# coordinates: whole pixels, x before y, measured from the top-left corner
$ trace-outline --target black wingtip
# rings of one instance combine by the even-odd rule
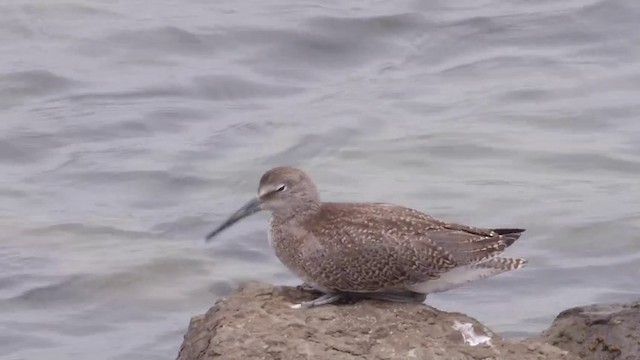
[[[525,231],[527,229],[509,228],[501,228],[497,229],[493,229],[493,231],[500,235],[519,234]]]
[[[525,231],[525,229],[509,228],[503,228],[499,229],[493,229],[494,232],[502,236],[502,237],[505,241],[507,246],[508,246],[512,245],[515,241],[519,239],[521,235],[521,233]]]

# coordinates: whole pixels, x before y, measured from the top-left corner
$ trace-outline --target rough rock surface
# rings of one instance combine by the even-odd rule
[[[511,342],[500,338],[476,320],[460,313],[443,312],[422,304],[401,304],[368,300],[346,305],[330,305],[309,309],[290,309],[291,304],[310,299],[315,295],[287,287],[277,287],[256,283],[247,283],[229,297],[221,300],[205,314],[192,319],[178,356],[178,360],[264,359],[293,360],[355,360],[409,359],[450,360],[531,360],[535,359],[556,360],[577,360],[575,356],[549,344],[533,341]],[[455,322],[472,324],[476,334],[490,336],[492,345],[481,344],[473,346],[466,343],[460,331],[453,328]]]
[[[587,360],[640,360],[640,301],[630,304],[593,305],[571,308],[560,313],[553,322],[552,326],[541,335],[539,339],[569,351]]]

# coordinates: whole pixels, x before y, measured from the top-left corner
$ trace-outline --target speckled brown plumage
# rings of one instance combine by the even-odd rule
[[[421,293],[446,290],[474,280],[521,267],[527,262],[523,259],[509,259],[496,257],[520,237],[524,229],[490,229],[474,227],[443,221],[413,209],[387,203],[349,203],[321,202],[314,184],[303,171],[290,167],[278,167],[266,172],[261,178],[257,198],[260,208],[271,212],[270,240],[277,256],[289,269],[311,286],[326,293],[341,292],[359,293],[411,291]],[[237,220],[233,217],[210,235],[214,235]]]
[[[418,211],[394,205],[377,203],[323,203],[317,210],[300,217],[300,221],[282,222],[276,217],[272,220],[270,232],[273,246],[279,259],[305,280],[325,288],[344,291],[361,292],[404,289],[408,285],[438,278],[440,274],[459,266],[476,264],[499,254],[519,237],[519,232],[500,235],[494,230],[476,228],[440,221]]]

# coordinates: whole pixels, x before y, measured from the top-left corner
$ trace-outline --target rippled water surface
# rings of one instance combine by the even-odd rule
[[[506,336],[524,336],[544,329],[559,311],[572,305],[632,300],[640,295],[640,2],[633,0],[453,1],[293,0],[247,1],[61,1],[29,0],[1,2],[0,14],[0,357],[4,359],[174,359],[191,316],[204,312],[216,300],[247,278],[289,285],[297,282],[270,251],[266,235],[266,214],[256,215],[205,246],[203,236],[255,192],[260,174],[273,165],[290,164],[304,167],[316,181],[325,200],[390,201],[413,207],[447,219],[480,226],[527,227],[527,232],[507,253],[530,259],[529,267],[429,298],[427,302],[446,310],[467,312]]]

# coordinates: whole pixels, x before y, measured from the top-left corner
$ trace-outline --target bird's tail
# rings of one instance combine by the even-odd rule
[[[527,259],[517,258],[507,258],[495,257],[479,263],[474,265],[474,267],[488,269],[494,269],[498,270],[507,271],[517,269],[524,267],[527,263]]]
[[[456,288],[470,282],[494,276],[505,272],[523,267],[528,262],[524,259],[503,258],[497,257],[484,261],[455,268],[445,273],[441,274],[439,278],[421,283],[414,284],[408,287],[408,290],[424,294],[441,292]]]

